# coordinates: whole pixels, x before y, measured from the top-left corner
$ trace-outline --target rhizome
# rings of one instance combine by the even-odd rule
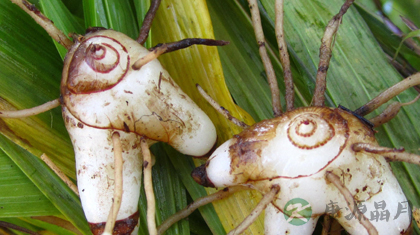
[[[334,81],[336,80],[338,84],[339,83],[343,81],[343,79],[346,79],[346,76],[342,76],[335,75],[332,79],[328,79],[327,78],[328,82]],[[323,26],[325,26],[327,21],[331,18],[332,15],[336,13],[338,8],[336,9],[331,10],[330,15],[325,17],[326,20],[325,21]],[[349,105],[344,102],[339,102],[347,107],[354,108],[354,109],[361,105],[360,103],[359,103],[354,106]],[[335,49],[337,49],[337,45],[341,45],[340,42],[340,38],[337,38],[336,45]],[[401,144],[399,145],[404,146],[411,150],[412,149],[416,149],[416,147],[407,147],[407,145],[405,144]],[[330,73],[335,73],[333,70],[334,65],[331,65]],[[410,133],[408,132],[412,131],[409,127],[407,131],[403,131],[406,133]],[[295,3],[297,4],[289,7],[296,7],[300,4],[299,3]],[[378,76],[379,72],[378,71],[377,74],[374,76],[368,76],[373,79],[372,77]],[[342,27],[341,30],[345,29],[347,27]],[[314,47],[316,48],[311,50],[317,50],[318,47]],[[310,71],[311,67],[312,66],[308,66],[307,69],[309,68]],[[380,71],[381,73],[385,73],[387,72],[381,71]],[[353,81],[350,79],[354,79],[355,78],[350,78],[349,81]],[[206,88],[204,89],[209,90],[211,90],[212,89]],[[333,57],[333,63],[335,59],[334,58],[336,57]],[[346,16],[350,15],[348,14],[344,15]],[[321,38],[322,32],[320,36],[319,38]],[[316,56],[311,57],[314,58],[316,58]],[[350,67],[350,70],[354,68]],[[301,73],[305,73],[307,71],[305,71]],[[226,107],[227,106],[223,104],[222,105]],[[230,107],[227,107],[229,110],[233,110],[228,108]],[[344,21],[344,26],[345,24],[345,19]],[[294,44],[294,42],[290,43],[293,44]],[[365,75],[363,76],[367,76],[369,75]],[[387,145],[385,146],[389,146],[391,145]],[[204,84],[199,83],[202,85]],[[339,61],[338,58],[337,61]],[[287,7],[287,2],[286,5]],[[286,34],[287,36],[287,31]],[[330,92],[333,93],[335,92]],[[354,102],[356,101],[351,101]],[[401,125],[400,128],[402,127]],[[268,7],[267,9],[269,9]],[[305,62],[307,62],[306,60]],[[332,86],[334,86],[333,84]],[[342,92],[341,90],[340,92]],[[377,92],[379,92],[378,90]],[[345,96],[344,94],[343,96]],[[238,98],[237,100],[239,100]],[[350,102],[349,100],[348,102]],[[363,103],[362,101],[361,103]],[[399,115],[401,115],[400,113]],[[414,140],[413,142],[415,142]],[[410,144],[409,142],[408,144]],[[399,146],[398,144],[397,146]],[[341,3],[340,4],[341,6]],[[213,6],[214,8],[214,5]],[[340,33],[340,30],[339,31]]]

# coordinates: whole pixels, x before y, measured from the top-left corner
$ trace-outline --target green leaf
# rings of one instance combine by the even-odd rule
[[[328,93],[335,105],[341,104],[353,110],[364,104],[387,88],[401,80],[401,76],[397,72],[388,62],[386,57],[360,16],[352,7],[344,17],[336,39],[328,76]],[[286,5],[286,18],[294,24],[301,24],[300,28],[294,27],[292,35],[285,33],[289,42],[306,41],[302,55],[309,50],[312,61],[308,61],[306,67],[316,66],[317,61],[319,42],[313,38],[320,38],[329,19],[337,12],[341,5],[342,1],[331,1],[327,4],[301,1],[293,1]],[[416,120],[420,113],[419,105],[415,104],[404,108],[393,121],[378,129],[379,133],[376,136],[381,145],[391,147],[397,147],[404,146],[407,151],[418,153],[418,143],[420,143],[420,125]],[[418,188],[419,184],[418,180],[419,170],[418,166],[403,164],[393,164],[395,174],[403,172],[410,176],[411,180],[398,177],[408,197],[417,207],[420,203],[419,191],[407,190],[413,187]],[[413,89],[409,89],[393,100],[405,102],[412,100],[418,93]],[[273,18],[273,6],[272,2],[263,1],[270,17]],[[316,14],[305,14],[305,22],[302,22],[302,11],[308,12],[312,11]],[[313,39],[303,39],[307,37]]]
[[[151,150],[155,157],[156,155],[156,162],[152,169],[153,184],[156,200],[156,220],[157,224],[161,224],[166,219],[173,214],[187,206],[186,190],[182,185],[182,183],[173,165],[172,165],[168,155],[164,148],[162,143],[159,143],[152,146]],[[144,190],[142,189],[140,204],[140,218],[141,230],[138,234],[147,234],[146,210],[147,206]],[[166,234],[190,234],[188,221],[182,219],[182,221],[174,225],[166,231]]]
[[[20,219],[32,225],[42,228],[51,232],[51,234],[70,235],[74,235],[75,233],[57,225],[51,224],[37,219],[29,218],[22,218]],[[79,232],[78,234],[80,234]]]
[[[85,19],[85,24],[86,28],[91,27],[102,27],[115,30],[123,33],[129,36],[134,39],[138,37],[138,29],[137,24],[135,20],[134,11],[131,7],[129,1],[101,0],[83,0],[84,7]]]
[[[363,5],[358,3],[354,4],[358,10],[358,11],[372,32],[375,38],[379,43],[386,54],[387,54],[391,57],[396,54],[396,50],[401,42],[402,39],[391,31],[385,23],[383,18],[382,18],[373,12]],[[420,56],[418,55],[410,48],[405,44],[403,44],[399,53],[396,59],[396,61],[403,65],[407,71],[413,72],[410,69],[410,65],[415,68],[420,69],[419,58]],[[406,64],[409,63],[409,65]]]
[[[214,110],[201,96],[196,89],[196,84],[199,84],[224,107],[228,109],[234,115],[250,123],[254,122],[251,117],[234,104],[225,84],[220,61],[217,55],[217,48],[213,47],[199,46],[194,46],[186,49],[162,55],[159,59],[177,83],[207,114],[211,119],[218,130],[219,144],[230,138],[234,133],[238,133],[240,129],[218,114]],[[178,41],[185,38],[214,38],[212,27],[207,7],[204,1],[198,1],[193,4],[188,0],[182,1],[163,1],[161,6],[167,6],[159,9],[155,18],[153,26],[160,26],[158,27],[152,27],[153,39],[154,44],[165,42]],[[225,229],[229,231],[240,221],[247,216],[249,212],[254,206],[260,195],[258,192],[243,192],[234,195],[224,200],[214,203],[215,208]],[[210,224],[212,215],[203,215],[210,228],[214,231],[221,231],[216,224]],[[255,233],[263,228],[261,219],[252,226],[251,230]],[[181,174],[189,175],[192,169],[184,171]],[[246,201],[248,197],[257,198],[256,200]],[[190,181],[193,187],[197,187],[195,182]],[[201,161],[196,161],[196,165],[204,163]],[[186,185],[188,190],[190,185]],[[193,196],[193,191],[189,193]],[[215,190],[209,190],[211,193]]]
[[[204,188],[195,183],[191,176],[191,172],[195,166],[191,158],[188,158],[179,153],[171,147],[167,145],[164,145],[164,149],[168,154],[169,158],[181,180],[187,189],[193,200],[203,196],[208,195],[207,194]],[[225,234],[225,231],[220,221],[215,212],[214,206],[210,204],[199,208],[199,210],[210,228],[212,234]]]
[[[0,144],[1,148],[20,168],[33,183],[51,202],[55,207],[81,231],[85,234],[90,234],[90,231],[85,219],[78,197],[69,189],[61,179],[38,158],[15,144],[3,136],[0,136]]]
[[[20,8],[8,1],[1,1],[0,38],[0,62],[2,66],[0,70],[0,98],[0,108],[5,110],[30,108],[58,98],[60,94],[59,90],[62,66],[62,61],[50,37],[27,15]],[[2,133],[34,154],[38,156],[45,152],[61,168],[63,172],[75,179],[73,150],[62,119],[61,110],[58,108],[30,118],[20,119],[0,119]]]
[[[52,63],[52,61],[61,61],[56,59],[57,55],[54,48],[47,45],[52,45],[51,40],[30,18],[23,13],[23,21],[19,26],[23,30],[17,31],[18,36],[6,34],[2,37],[8,40],[6,44],[11,43],[10,48],[5,48],[6,53],[8,49],[17,50],[9,53],[9,57],[3,57],[4,63],[16,64],[16,56],[21,56],[22,52],[16,49],[18,48],[29,51],[35,51],[32,53],[22,53],[26,57],[19,65],[24,68],[35,68],[32,70],[22,70],[26,73],[16,73],[17,69],[5,68],[1,77],[5,79],[10,77],[5,72],[11,71],[10,81],[4,80],[1,85],[10,86],[3,90],[11,93],[1,94],[8,102],[4,102],[2,109],[13,109],[11,103],[19,109],[25,108],[37,105],[51,99],[58,97],[60,72],[62,65],[60,62],[53,66],[55,70],[47,69]],[[72,150],[58,110],[57,117],[51,118],[51,115],[43,115],[47,116],[39,121],[36,117],[20,120],[5,120],[4,128],[2,132],[10,138],[39,156],[41,153],[46,152],[63,170],[67,174],[74,177],[74,163]],[[127,11],[127,4],[116,1],[110,1],[106,2],[107,6],[85,1],[85,10],[86,24],[100,26],[116,25],[121,28],[114,28],[127,33],[137,31],[137,25],[132,22],[135,17],[129,14],[135,11]],[[71,29],[71,25],[80,21],[76,19],[65,9],[63,4],[56,2],[52,5],[45,4],[46,15],[52,18],[56,22],[61,22],[59,27],[67,32]],[[43,85],[35,86],[30,82],[31,78],[34,74],[41,77],[37,80],[51,81],[52,85],[51,92],[43,91],[43,93],[50,94],[56,92],[57,96],[51,95],[47,98],[37,100],[39,94],[28,92],[34,90],[42,90]],[[13,11],[6,15],[5,22],[9,24],[14,24],[14,21],[7,22],[7,19],[15,18],[9,14],[22,14],[21,10],[9,3],[5,1],[5,11],[10,7]],[[172,182],[164,179],[163,174],[155,174],[154,180],[166,186],[160,186],[161,189],[171,189]],[[157,203],[161,205],[160,198],[168,205],[176,205],[176,211],[185,205],[185,201],[178,205],[178,198],[173,198],[167,202],[167,198],[160,196]],[[25,34],[18,34],[20,32],[30,31],[32,27],[36,29],[37,34],[26,39]],[[15,96],[17,90],[24,88],[27,83],[27,92],[24,93],[29,97],[23,97]],[[184,221],[179,225],[182,230],[176,232],[176,234],[189,234]],[[51,49],[40,52],[53,54],[55,58],[50,56],[36,55],[39,51],[37,47]],[[163,193],[165,197],[173,195],[176,190],[179,192],[185,189],[178,184],[175,191]],[[113,14],[127,16],[122,18],[111,17],[106,11],[114,10]],[[45,58],[45,60],[37,60],[35,66],[31,64],[31,58],[39,57]],[[167,217],[170,213],[174,213],[174,210],[163,210],[162,218]],[[57,119],[59,124],[57,128],[51,129],[49,126],[52,118],[54,125]],[[40,38],[40,35],[46,39],[42,42],[32,43],[34,38]],[[59,162],[63,160],[72,160],[64,168],[62,163]],[[99,19],[98,22],[106,22],[100,24],[90,23],[93,19]],[[61,154],[63,147],[58,148],[55,146],[65,146],[65,154]],[[45,66],[44,70],[36,70],[40,66]],[[54,18],[61,15],[66,17],[56,19]],[[53,135],[62,136],[54,139]],[[36,100],[32,104],[27,101]],[[81,29],[73,31],[80,33]],[[155,183],[157,191],[159,184]],[[140,9],[139,12],[147,12]],[[132,27],[121,27],[127,25]],[[127,18],[129,21],[122,21]],[[113,6],[123,6],[121,7],[111,7]],[[40,47],[44,44],[48,46]],[[59,127],[61,131],[56,131]],[[49,145],[44,148],[43,145]],[[53,10],[57,7],[57,11]],[[54,71],[53,75],[50,71]],[[195,186],[199,187],[195,182]]]
[[[18,218],[2,218],[1,220],[5,222],[13,224],[18,226],[21,227],[28,229],[32,231],[36,231],[40,229],[39,228],[22,220]],[[25,235],[25,233],[14,230],[12,231],[19,235]],[[5,234],[9,234],[11,233],[7,233]]]
[[[79,21],[75,18],[61,1],[57,0],[40,0],[41,9],[44,15],[53,21],[55,26],[59,29],[65,33],[65,35],[69,35],[70,33],[74,33],[83,34],[84,32],[83,28]],[[56,46],[59,53],[63,60],[66,54],[67,50],[63,46],[54,41],[53,41]]]
[[[17,217],[34,216],[55,215],[59,215],[59,212],[44,195],[7,155],[2,151],[0,151],[0,192],[4,192],[0,194],[0,217]]]
[[[398,47],[395,55],[393,59],[395,60],[404,42],[405,41],[410,38],[417,37],[419,37],[420,35],[420,30],[415,30],[409,33],[403,38]]]
[[[199,46],[164,55],[160,59],[175,80],[208,114],[217,127],[220,144],[240,131],[219,115],[198,95],[194,84],[199,83],[219,102],[236,116],[248,123],[272,117],[269,91],[260,60],[245,1],[208,1],[208,10],[205,1],[163,1],[152,28],[153,37],[148,45],[179,40],[188,37],[200,37],[213,38],[213,26],[217,38],[231,41],[230,45],[219,49]],[[59,54],[47,34],[17,7],[7,1],[0,1],[0,109],[20,109],[32,107],[59,97],[59,90],[62,65],[60,58],[64,53],[61,49]],[[384,54],[357,11],[353,6],[344,17],[337,36],[328,78],[328,105],[333,106],[340,104],[354,110],[388,87],[400,80],[401,76],[388,63]],[[285,2],[285,30],[292,61],[292,68],[295,79],[296,103],[298,107],[310,104],[314,86],[314,79],[317,68],[320,40],[327,22],[337,12],[343,1],[311,1],[298,0]],[[77,6],[81,1],[67,1],[63,5],[58,1],[40,2],[43,9],[66,33],[71,32],[83,33],[85,27],[92,26],[112,27],[135,38],[141,21],[146,11],[143,6],[148,6],[150,1],[103,1],[83,0],[83,15]],[[75,178],[73,153],[59,108],[43,114],[21,120],[0,120],[0,132],[36,156],[46,152],[68,176]],[[184,190],[175,179],[177,174],[193,199],[203,195],[205,190],[189,179],[189,173],[193,167],[191,158],[182,157],[166,146],[159,145],[155,151],[158,162],[153,174],[158,200],[168,200],[165,205],[170,207],[170,212],[160,211],[157,216],[162,219],[185,204]],[[394,120],[380,128],[377,136],[381,145],[391,147],[405,146],[408,151],[417,153],[420,140],[419,105],[415,104],[403,109]],[[200,209],[213,234],[224,234],[220,219],[224,224],[226,231],[237,225],[259,199],[259,193],[246,193],[239,197]],[[418,166],[398,162],[393,168],[408,198],[416,205],[420,205],[420,172]],[[261,4],[264,26],[271,55],[281,90],[284,88],[273,29],[273,1],[263,0]],[[43,180],[38,178],[31,188],[43,193],[56,208],[44,208],[52,213],[57,209],[76,225],[83,227],[78,215],[69,215],[65,205],[59,202],[60,195],[52,196],[54,190],[45,189]],[[395,99],[406,103],[417,95],[415,91],[408,90]],[[175,233],[189,234],[185,220],[170,232]],[[253,234],[262,233],[262,219],[246,232]],[[29,164],[16,160],[16,165],[23,169]],[[48,172],[47,167],[40,164],[35,172],[42,171]],[[1,217],[14,216],[11,211],[3,214],[0,209]],[[166,154],[175,167],[167,166]],[[12,187],[11,181],[7,181],[3,187]],[[176,184],[173,189],[163,183]],[[214,210],[218,212],[221,219],[216,218]],[[23,153],[34,159],[34,155]],[[223,72],[226,77],[226,86],[224,82]],[[146,227],[142,226],[140,231],[145,231]],[[221,57],[222,65],[219,60],[218,51]],[[12,144],[4,144],[8,149]],[[241,108],[245,109],[250,115],[246,114]],[[39,210],[35,207],[28,211]],[[28,200],[21,203],[33,203]]]

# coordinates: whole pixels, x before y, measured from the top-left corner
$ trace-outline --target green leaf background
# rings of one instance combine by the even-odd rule
[[[200,97],[194,86],[197,82],[213,97],[236,116],[249,124],[272,117],[269,89],[250,22],[246,1],[198,0],[167,0],[163,2],[155,19],[147,47],[163,42],[170,42],[190,37],[215,38],[230,41],[230,45],[219,48],[199,46],[163,55],[160,60],[176,81],[210,117],[218,130],[219,144],[241,131],[218,114]],[[68,221],[82,234],[90,234],[78,199],[38,157],[45,152],[71,179],[75,180],[73,151],[61,117],[61,110],[58,108],[35,117],[20,119],[0,119],[0,219],[47,234],[75,234],[70,230],[37,220],[38,216],[54,216]],[[334,107],[340,104],[354,110],[384,90],[402,79],[401,75],[391,66],[384,51],[392,56],[401,41],[384,27],[382,20],[374,14],[376,9],[369,0],[361,0],[345,15],[337,35],[328,76],[327,104]],[[7,0],[0,0],[0,109],[22,109],[32,107],[59,97],[62,63],[66,50],[55,42],[25,13]],[[295,80],[296,106],[306,106],[310,104],[318,61],[318,52],[323,31],[330,18],[337,13],[343,1],[339,0],[285,1],[285,32],[292,63],[292,70]],[[92,26],[101,26],[114,29],[135,38],[150,3],[146,1],[88,0],[40,0],[33,2],[65,33],[83,33],[85,28]],[[206,190],[194,183],[189,174],[194,166],[204,162],[181,155],[165,144],[157,144],[151,148],[157,159],[153,171],[155,191],[158,206],[157,219],[158,223],[185,206],[194,199],[206,194]],[[196,213],[171,228],[166,234],[223,234],[239,224],[261,197],[259,193],[250,191],[202,208]],[[420,134],[420,104],[416,103],[403,109],[394,120],[378,129],[377,138],[382,146],[393,147],[404,146],[407,151],[419,154]],[[420,167],[404,163],[393,163],[392,168],[409,200],[416,206],[420,207]],[[282,92],[284,88],[274,33],[274,0],[261,0],[260,7],[269,49]],[[391,0],[391,13],[400,13],[415,22],[419,20],[416,14],[419,10],[414,0],[408,0],[403,3]],[[407,62],[416,68],[420,60],[410,49],[403,47],[397,61]],[[141,215],[140,234],[148,233],[145,218],[145,199],[142,195],[139,205]],[[247,230],[245,234],[263,234],[263,221],[262,217]],[[413,88],[394,99],[403,102],[410,101],[418,94]]]

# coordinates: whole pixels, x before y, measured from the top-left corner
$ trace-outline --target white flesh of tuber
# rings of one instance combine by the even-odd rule
[[[347,202],[337,188],[325,178],[326,172],[331,172],[340,177],[341,182],[347,187],[356,201],[365,204],[368,212],[375,211],[375,202],[385,201],[391,216],[390,221],[380,220],[371,222],[379,234],[400,234],[408,230],[411,222],[409,213],[402,213],[397,219],[393,219],[397,212],[398,204],[407,201],[389,165],[383,156],[362,152],[357,152],[352,149],[352,145],[356,143],[366,143],[378,145],[374,137],[374,131],[362,122],[352,114],[339,108],[335,109],[323,107],[307,107],[288,112],[278,117],[260,122],[250,127],[223,144],[213,153],[205,165],[196,169],[193,174],[196,181],[206,186],[219,187],[242,185],[253,188],[264,194],[268,193],[273,185],[279,185],[281,190],[276,199],[267,207],[265,217],[265,234],[312,234],[319,216],[328,213],[325,207],[333,201],[341,209],[341,213],[335,215],[339,223],[351,234],[369,234],[356,216],[349,220],[344,217],[352,211],[346,211]],[[307,223],[298,226],[288,223],[283,213],[286,203],[295,198],[302,198],[308,202],[312,210],[312,214]]]
[[[111,30],[101,30],[86,35],[74,44],[66,56],[61,87],[63,102],[62,108],[63,116],[75,150],[77,179],[80,196],[86,217],[91,226],[99,229],[107,219],[112,202],[114,187],[114,156],[111,137],[113,132],[118,131],[121,137],[123,157],[123,193],[121,207],[117,217],[116,229],[121,228],[121,220],[132,223],[138,219],[137,208],[141,182],[141,171],[142,167],[140,143],[141,136],[147,138],[149,145],[157,141],[166,142],[182,153],[195,156],[205,155],[213,146],[216,140],[215,128],[207,116],[173,81],[157,60],[151,61],[138,70],[133,70],[131,65],[149,51],[124,34]]]

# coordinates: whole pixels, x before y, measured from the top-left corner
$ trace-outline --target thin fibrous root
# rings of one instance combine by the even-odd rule
[[[378,233],[376,229],[364,215],[364,214],[360,212],[356,205],[357,205],[351,193],[340,180],[339,176],[338,176],[331,172],[327,172],[326,175],[326,179],[337,187],[337,188],[344,197],[347,203],[349,208],[352,213],[356,213],[361,216],[354,215],[359,219],[359,222],[364,226],[367,231],[369,235],[377,235]]]
[[[391,99],[409,88],[420,84],[420,73],[417,73],[413,75],[408,77],[389,88],[367,103],[356,110],[354,112],[359,115],[364,116],[368,114],[376,109],[383,104],[387,102]]]
[[[326,79],[327,73],[329,66],[330,60],[332,56],[332,49],[335,36],[337,32],[343,16],[347,11],[354,1],[355,0],[347,0],[343,5],[340,10],[338,14],[333,17],[329,22],[325,30],[323,38],[321,40],[320,54],[319,59],[320,57],[316,79],[316,85],[312,102],[312,106],[324,106],[326,86]]]
[[[379,115],[369,120],[374,126],[375,127],[377,127],[391,120],[397,115],[401,108],[401,107],[410,105],[417,101],[420,97],[420,93],[416,98],[409,102],[404,103],[396,102],[395,102],[391,104]]]
[[[11,0],[13,3],[17,5],[33,18],[55,41],[62,45],[68,50],[70,49],[73,44],[73,42],[68,38],[67,38],[65,34],[54,25],[52,21],[42,14],[36,7],[25,0]]]
[[[419,46],[413,38],[405,38],[404,44],[405,44],[413,51],[418,55],[420,55],[420,48]],[[407,27],[412,31],[418,30],[419,29],[412,21],[407,18],[403,16],[400,16],[400,17]],[[403,35],[399,36],[404,39]],[[417,37],[418,39],[418,36]]]
[[[189,39],[184,39],[176,42],[160,44],[154,47],[149,49],[150,53],[136,61],[133,65],[132,67],[135,71],[136,70],[140,69],[141,67],[154,59],[158,58],[162,54],[182,49],[189,47],[193,45],[197,45],[218,46],[223,46],[229,44],[229,42],[227,41],[210,39],[194,38],[187,38]]]
[[[153,60],[158,58],[161,55],[165,53],[167,48],[166,49],[165,43],[163,46],[155,48],[154,50],[150,52],[145,56],[141,58],[134,63],[132,67],[134,70],[138,70],[144,65]]]
[[[270,191],[266,194],[264,196],[251,213],[234,229],[229,232],[228,235],[240,234],[246,230],[258,217],[263,210],[274,200],[276,196],[280,191],[280,186],[276,184],[272,186]]]
[[[404,37],[406,36],[404,32],[387,17],[382,11],[382,3],[378,0],[377,1],[378,3],[376,4],[382,18],[382,19],[389,30],[394,34],[401,38],[402,42],[400,43],[403,43],[411,50],[418,55],[420,55],[420,47],[414,39],[410,37]],[[400,16],[401,19],[410,30],[413,31],[418,30],[418,27],[411,21],[407,18],[403,16]],[[391,63],[395,66],[394,63],[397,57],[398,53],[396,53],[392,59]]]
[[[34,235],[39,235],[39,233],[34,232],[26,228],[22,227],[19,226],[14,224],[2,221],[0,221],[0,227],[11,229],[18,231],[20,231],[27,234]]]
[[[41,155],[41,159],[50,167],[61,180],[78,196],[79,196],[78,188],[77,187],[57,166],[53,163],[49,157],[45,154],[45,153]]]
[[[272,103],[274,116],[281,116],[282,110],[280,100],[280,93],[277,80],[275,74],[272,64],[268,56],[265,43],[266,44],[262,27],[259,9],[258,7],[257,0],[248,0],[252,20],[252,24],[254,29],[256,38],[259,48],[259,53],[263,63],[267,76],[268,82],[270,86],[272,97]]]
[[[402,30],[391,21],[383,11],[383,5],[380,0],[373,0],[374,3],[376,7],[376,10],[379,16],[381,17],[384,24],[392,33],[400,37],[404,36]]]
[[[141,148],[143,157],[144,177],[144,186],[147,202],[147,222],[149,233],[151,235],[156,235],[157,231],[155,219],[155,210],[156,212],[155,203],[155,198],[153,189],[152,174],[152,163],[151,154],[149,149],[149,145],[147,143],[147,139],[143,137],[141,140]]]
[[[140,44],[143,45],[147,39],[149,34],[152,23],[158,9],[161,2],[161,0],[155,0],[151,2],[151,5],[143,21],[142,27],[141,27],[139,35],[136,41]]]
[[[380,155],[384,157],[389,161],[401,161],[414,164],[420,165],[420,156],[415,154],[409,153],[404,152],[404,148],[390,148],[363,143],[357,143],[352,145],[352,149],[357,152],[362,151]]]
[[[196,86],[198,90],[203,97],[210,105],[227,119],[239,127],[240,127],[244,129],[248,127],[250,126],[245,123],[232,116],[229,111],[222,106],[220,105],[206,93],[200,85],[196,84]]]
[[[417,44],[416,41],[411,38],[404,38],[405,34],[399,27],[392,22],[392,20],[387,17],[387,15],[382,12],[382,3],[378,0],[376,5],[380,15],[385,25],[392,33],[401,38],[401,40],[405,39],[403,42],[408,48],[418,55],[420,55],[420,48]],[[410,30],[417,30],[412,28],[413,26],[416,27],[412,24],[402,16],[400,16],[401,18]],[[394,66],[394,62],[398,54],[395,54],[394,57],[391,62]]]
[[[60,103],[59,99],[55,99],[39,106],[28,109],[14,111],[10,111],[0,110],[0,117],[3,118],[22,118],[40,114],[41,113],[48,111],[59,106],[61,104]]]
[[[110,210],[106,224],[103,235],[109,235],[113,234],[113,230],[121,204],[123,191],[123,168],[122,149],[120,137],[119,132],[115,132],[112,134],[112,138],[114,150],[114,175],[115,181],[114,188],[114,192],[112,204]]]
[[[160,225],[159,224],[158,231],[158,235],[162,234],[169,228],[174,224],[182,219],[186,218],[188,216],[194,211],[198,208],[200,207],[221,199],[225,198],[237,192],[245,190],[249,190],[250,188],[243,186],[235,186],[231,187],[225,188],[215,193],[197,199],[192,203],[188,205],[185,209],[178,211],[178,212],[171,216]]]
[[[407,27],[412,31],[414,31],[419,29],[417,25],[412,21],[408,18],[407,18],[402,15],[400,15],[400,17]]]
[[[286,111],[290,111],[294,109],[294,87],[292,74],[290,65],[290,61],[284,34],[284,9],[283,11],[284,1],[282,0],[276,0],[275,7],[276,16],[275,21],[275,30],[279,51],[280,59],[283,69],[284,79],[285,85],[285,89]]]

